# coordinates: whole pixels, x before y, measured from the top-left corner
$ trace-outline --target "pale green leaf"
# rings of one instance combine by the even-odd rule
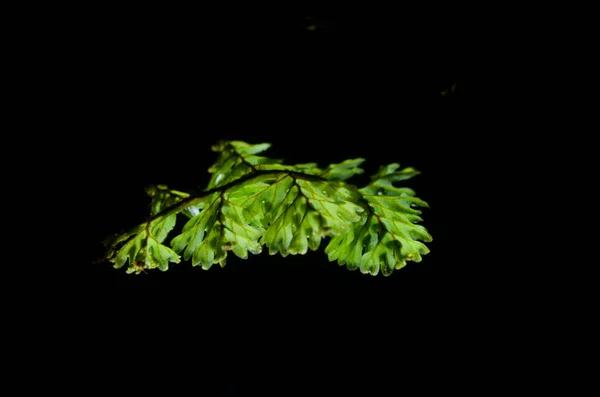
[[[209,269],[213,264],[218,263],[224,267],[228,251],[232,251],[237,256],[244,259],[248,257],[248,252],[255,254],[261,252],[261,245],[258,241],[264,230],[259,223],[253,222],[253,215],[240,205],[239,197],[231,196],[226,192],[211,194],[210,204],[197,215],[188,221],[182,230],[182,234],[174,238],[171,243],[173,248],[176,252],[182,253],[186,260],[191,258],[193,266],[201,265],[205,269]],[[249,186],[245,186],[247,190],[252,190]]]
[[[361,272],[376,275],[380,270],[386,276],[391,274],[394,269],[399,269],[405,266],[407,261],[420,262],[429,249],[424,243],[432,241],[432,237],[423,226],[416,223],[422,221],[421,212],[415,207],[428,207],[426,202],[414,196],[414,191],[404,188],[397,188],[391,183],[410,178],[418,173],[411,167],[398,172],[399,164],[392,164],[381,168],[368,186],[359,190],[366,210],[362,221],[353,224],[350,232],[333,237],[325,250],[330,260],[353,269],[360,268]]]
[[[359,167],[365,160],[361,158],[346,160],[340,163],[334,164],[329,165],[324,171],[320,173],[320,176],[326,179],[331,180],[346,180],[357,174],[361,174],[365,171]]]
[[[138,226],[137,233],[129,235],[128,239],[125,243],[110,260],[114,265],[115,268],[122,268],[127,262],[128,266],[127,273],[139,273],[149,269],[158,268],[164,271],[168,269],[168,262],[180,263],[180,259],[179,255],[165,245],[161,244],[175,225],[176,217],[175,215],[157,217],[149,222]]]
[[[151,197],[149,220],[120,235],[112,236],[105,241],[108,248],[106,258],[119,268],[128,263],[127,273],[138,273],[155,268],[167,270],[170,262],[178,263],[181,255],[193,265],[208,269],[217,263],[224,267],[229,251],[242,259],[261,252],[264,244],[271,254],[294,255],[318,249],[323,238],[332,237],[325,251],[331,261],[335,260],[352,270],[359,269],[364,273],[388,275],[411,260],[417,262],[430,250],[423,244],[432,240],[425,228],[417,223],[422,221],[420,207],[427,207],[427,203],[417,197],[412,189],[393,185],[419,174],[412,168],[400,169],[398,162],[381,167],[366,187],[359,189],[344,181],[363,172],[360,166],[365,159],[357,158],[319,168],[316,163],[285,165],[281,161],[258,155],[271,147],[268,143],[250,144],[239,141],[222,141],[212,147],[220,155],[209,169],[211,176],[204,194],[195,196],[160,185],[147,186],[146,191]],[[174,229],[178,212],[189,218],[178,236],[171,236],[171,248],[163,244]]]
[[[275,184],[274,190],[267,189],[264,196],[256,197],[262,204],[262,208],[266,211],[265,216],[269,221],[268,227],[261,241],[269,248],[269,254],[281,253],[284,257],[289,254],[304,254],[308,248],[317,249],[323,236],[334,235],[348,231],[352,223],[361,219],[359,213],[364,210],[349,199],[357,197],[357,192],[352,192],[351,188],[340,183],[320,181],[314,181],[291,176],[287,176]]]
[[[212,150],[220,153],[215,163],[208,169],[212,175],[206,190],[225,185],[242,177],[258,169],[256,167],[262,164],[279,164],[282,160],[272,159],[265,157],[255,155],[269,148],[270,144],[264,143],[252,145],[239,141],[223,141],[217,145],[213,146]]]
[[[150,185],[145,188],[147,194],[152,197],[152,201],[150,206],[151,210],[150,215],[152,216],[156,215],[166,208],[170,207],[183,199],[189,197],[189,194],[182,192],[170,189],[165,185]]]

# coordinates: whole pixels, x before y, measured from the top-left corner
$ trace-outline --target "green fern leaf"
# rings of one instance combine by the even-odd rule
[[[209,269],[213,264],[218,263],[223,267],[226,262],[227,252],[232,251],[239,257],[244,259],[248,257],[248,252],[255,253],[261,252],[261,245],[258,241],[264,231],[260,225],[253,225],[250,218],[247,219],[247,212],[228,196],[227,192],[216,192],[207,197],[208,205],[198,214],[188,221],[183,228],[182,233],[170,242],[176,252],[183,253],[185,260],[192,259],[192,266],[200,265],[205,269]]]
[[[273,159],[266,157],[255,155],[268,149],[271,145],[268,143],[264,143],[252,145],[241,141],[222,141],[212,147],[212,150],[220,153],[215,163],[208,169],[212,175],[207,187],[207,190],[224,185],[256,170],[256,166],[263,164],[278,164],[282,162],[281,160]]]
[[[338,183],[304,179],[293,175],[288,175],[279,179],[273,186],[272,190],[268,189],[257,199],[264,203],[262,217],[268,223],[268,227],[261,241],[268,247],[271,255],[279,253],[283,256],[290,254],[305,254],[308,248],[315,250],[319,247],[322,237],[347,232],[350,228],[352,223],[361,220],[358,214],[364,210],[353,202],[359,195],[348,186]]]
[[[225,266],[228,250],[240,257],[246,259],[249,253],[256,254],[261,252],[263,244],[267,246],[270,254],[280,253],[284,256],[290,254],[305,254],[308,248],[317,249],[323,236],[344,232],[349,230],[352,223],[361,219],[358,213],[364,210],[350,200],[358,198],[358,194],[343,184],[320,181],[309,181],[290,174],[273,173],[260,175],[240,183],[234,188],[214,193],[206,199],[211,203],[204,210],[189,221],[184,227],[181,235],[173,239],[171,243],[176,252],[183,253],[184,259],[192,259],[192,266],[201,265],[206,270],[216,263]]]
[[[323,238],[332,237],[325,250],[330,260],[365,273],[375,275],[380,271],[386,276],[406,265],[407,261],[421,261],[421,256],[430,252],[423,242],[431,242],[431,237],[425,228],[417,223],[421,221],[419,207],[427,207],[427,203],[416,197],[414,191],[405,187],[397,187],[393,184],[413,177],[419,173],[411,168],[399,169],[397,162],[380,168],[366,187],[359,189],[345,181],[361,172],[362,158],[347,160],[321,169],[314,163],[286,165],[280,161],[257,155],[268,149],[270,144],[264,143],[252,145],[239,141],[222,141],[211,148],[220,155],[209,171],[212,175],[207,188],[202,193],[194,195],[171,189],[164,185],[147,186],[146,191],[152,198],[149,219],[124,233],[110,237],[104,242],[108,247],[106,257],[118,269],[128,264],[127,273],[136,273],[155,268],[167,270],[170,262],[179,263],[182,257],[209,270],[215,263],[224,267],[229,251],[244,260],[250,254],[259,254],[265,245],[271,255],[305,254],[308,249],[317,250]],[[179,212],[189,218],[180,234],[171,239],[169,247],[163,243],[174,228]]]
[[[423,243],[432,241],[432,237],[423,226],[416,224],[423,219],[418,215],[422,212],[414,207],[428,207],[426,202],[414,196],[414,190],[396,187],[392,183],[411,178],[419,173],[410,167],[396,172],[400,165],[395,163],[381,168],[373,177],[369,185],[359,190],[362,195],[362,203],[366,210],[361,221],[354,224],[351,230],[347,233],[333,237],[325,250],[331,262],[337,260],[340,265],[345,265],[352,270],[359,268],[361,272],[376,275],[381,270],[384,275],[388,276],[396,269],[404,267],[407,261],[421,262],[422,256],[430,251]]]
[[[145,188],[146,193],[153,199],[150,206],[151,210],[151,216],[154,216],[158,214],[163,210],[179,202],[184,198],[188,198],[190,195],[187,193],[174,190],[170,189],[165,185],[150,185]]]
[[[116,254],[109,258],[116,268],[121,268],[128,262],[127,273],[139,273],[149,269],[158,268],[164,271],[168,269],[169,262],[180,263],[180,256],[162,243],[174,227],[176,223],[176,214],[159,216],[145,223],[138,225],[125,234],[107,242],[114,251],[119,244],[123,244]],[[146,193],[153,198],[150,206],[152,217],[158,214],[164,209],[169,207],[190,195],[186,193],[170,190],[164,185],[151,185],[146,188]]]
[[[291,165],[282,164],[282,160],[255,155],[268,149],[272,145],[265,143],[252,145],[239,141],[222,141],[218,144],[213,146],[212,150],[220,153],[216,162],[209,168],[209,172],[213,174],[209,182],[206,191],[234,181],[254,172],[279,171],[285,171],[296,172],[309,175],[316,175],[328,180],[346,180],[355,175],[360,174],[364,171],[358,166],[365,160],[361,158],[348,160],[341,163],[329,165],[325,170],[319,169],[316,163],[310,163]]]
[[[130,237],[126,243],[122,246],[114,257],[110,259],[114,264],[114,268],[120,268],[128,262],[129,265],[126,273],[139,273],[148,269],[158,268],[164,271],[168,269],[169,262],[180,263],[180,256],[170,248],[162,244],[167,235],[174,228],[176,215],[169,215],[171,216],[159,217],[135,228],[139,231]]]
[[[326,169],[318,175],[328,180],[339,180],[344,181],[357,174],[361,174],[365,171],[359,167],[365,160],[361,158],[347,160],[341,163],[329,165]]]

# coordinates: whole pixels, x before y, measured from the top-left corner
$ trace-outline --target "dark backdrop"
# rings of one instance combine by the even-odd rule
[[[323,292],[333,306],[337,303],[335,288],[370,289],[392,296],[400,291],[430,291],[440,274],[461,267],[461,259],[452,250],[450,240],[457,237],[452,230],[462,216],[454,210],[461,181],[457,175],[464,160],[464,145],[470,132],[466,117],[465,52],[459,31],[452,28],[452,15],[424,16],[415,11],[414,18],[385,15],[333,14],[311,16],[291,15],[264,18],[215,16],[201,23],[183,22],[159,14],[97,17],[81,20],[82,37],[68,33],[79,54],[71,64],[73,129],[78,131],[77,147],[87,175],[80,183],[91,190],[94,205],[87,216],[95,224],[89,237],[90,254],[74,273],[87,286],[128,291],[132,289],[208,291],[219,290],[220,295],[232,297],[240,287],[251,300],[255,289],[280,288],[284,297],[298,302]],[[366,276],[329,262],[322,250],[300,257],[271,257],[266,253],[244,260],[232,256],[224,268],[215,267],[207,272],[183,262],[165,273],[157,271],[137,276],[113,269],[109,264],[91,264],[92,259],[102,254],[101,238],[144,219],[149,201],[142,188],[148,183],[163,183],[178,189],[202,187],[208,182],[208,168],[217,157],[209,147],[220,139],[240,139],[251,143],[271,142],[270,156],[285,159],[288,163],[317,162],[321,165],[364,156],[366,174],[355,179],[361,185],[381,165],[396,162],[419,169],[423,173],[407,183],[432,207],[424,210],[424,224],[434,237],[429,255],[386,278]]]
[[[515,202],[522,215],[540,204],[508,182],[520,171],[503,147],[523,145],[517,135],[528,132],[518,121],[501,130],[498,121],[511,111],[520,91],[494,84],[488,97],[473,95],[469,65],[481,66],[476,47],[467,48],[467,37],[481,48],[488,45],[470,21],[487,22],[486,15],[474,6],[466,10],[432,4],[324,13],[237,13],[237,4],[224,13],[171,7],[86,5],[49,5],[49,14],[32,5],[25,18],[36,12],[42,23],[29,31],[26,23],[10,37],[31,34],[33,44],[21,45],[24,81],[8,76],[23,87],[18,94],[40,104],[41,109],[28,108],[19,122],[26,148],[41,151],[44,166],[34,169],[35,204],[24,207],[30,227],[14,236],[29,246],[13,263],[7,247],[4,269],[25,270],[21,280],[3,273],[3,307],[9,368],[28,378],[17,386],[98,391],[132,391],[137,395],[163,387],[167,394],[248,395],[247,374],[259,390],[287,396],[300,389],[305,394],[347,394],[378,395],[373,388],[387,380],[397,392],[441,388],[446,392],[513,386],[512,380],[531,377],[532,355],[541,361],[558,351],[546,343],[548,330],[563,329],[554,309],[565,304],[565,281],[547,284],[557,298],[553,301],[529,288],[543,283],[541,271],[528,278],[515,248],[529,248],[534,224],[524,216],[506,216]],[[231,255],[225,267],[206,270],[183,263],[137,276],[95,261],[102,253],[103,238],[144,220],[148,211],[144,185],[162,183],[178,189],[204,187],[208,180],[207,170],[216,157],[209,147],[222,138],[274,144],[266,154],[292,163],[317,162],[321,165],[364,156],[366,173],[354,180],[362,185],[380,165],[396,162],[419,169],[422,174],[406,183],[432,206],[423,212],[424,224],[433,236],[430,254],[387,277],[364,275],[329,262],[321,247],[317,252],[283,258],[265,253],[242,260]],[[546,327],[528,327],[546,305],[554,320]],[[478,111],[498,105],[498,117],[489,118]],[[198,392],[217,378],[220,392]],[[488,98],[508,89],[510,102]],[[6,168],[6,175],[18,175],[25,167]],[[492,179],[489,167],[502,171],[502,179]],[[499,358],[507,358],[508,368],[498,369]],[[48,249],[36,244],[41,240],[54,241]],[[21,191],[11,189],[6,197],[23,196]],[[528,291],[520,295],[514,279]],[[481,196],[492,192],[493,205]]]
[[[69,129],[77,163],[77,184],[89,200],[77,203],[82,207],[75,238],[87,247],[84,255],[66,270],[61,289],[71,313],[101,330],[102,337],[130,341],[141,338],[156,347],[161,333],[173,344],[180,338],[209,347],[211,339],[249,348],[284,333],[325,342],[343,336],[371,343],[397,343],[403,328],[418,327],[433,341],[441,336],[423,324],[434,320],[450,294],[460,295],[465,257],[461,211],[457,211],[464,188],[465,143],[471,131],[467,118],[466,51],[460,30],[460,10],[407,10],[401,14],[369,13],[327,13],[307,19],[305,15],[237,16],[212,15],[207,18],[175,13],[98,11],[85,14],[63,29],[60,49],[71,55],[62,72],[68,76]],[[434,239],[422,263],[412,263],[388,277],[364,275],[329,262],[322,248],[303,256],[270,256],[266,253],[243,260],[231,255],[226,266],[205,271],[184,261],[167,271],[133,275],[94,260],[102,255],[102,238],[145,219],[149,200],[142,187],[150,183],[162,183],[178,189],[206,186],[209,167],[217,156],[209,148],[220,139],[240,139],[250,143],[269,142],[274,146],[265,154],[292,163],[316,162],[323,165],[363,156],[366,174],[355,179],[363,185],[379,166],[394,162],[417,168],[422,174],[406,183],[432,206],[423,213],[424,223]],[[412,318],[410,326],[400,319]]]

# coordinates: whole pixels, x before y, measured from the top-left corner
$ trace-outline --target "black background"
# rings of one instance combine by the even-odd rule
[[[452,15],[419,14],[415,9],[415,17],[398,20],[396,16],[351,14],[293,15],[269,17],[217,15],[197,23],[180,23],[158,13],[81,20],[83,35],[64,32],[72,40],[65,48],[77,50],[69,69],[72,127],[80,136],[78,155],[86,173],[78,185],[87,190],[91,200],[85,218],[89,256],[75,265],[68,285],[97,289],[110,296],[148,294],[148,299],[174,293],[188,293],[206,300],[214,308],[228,301],[251,305],[263,295],[270,304],[309,306],[324,313],[376,301],[390,310],[399,310],[401,298],[433,300],[432,292],[439,288],[440,275],[460,272],[463,258],[453,247],[461,232],[455,228],[463,216],[456,208],[461,190],[461,167],[469,162],[464,145],[471,132],[466,115],[467,101],[465,75],[466,53],[460,32],[452,28]],[[252,143],[269,142],[273,145],[266,154],[290,163],[316,162],[322,165],[363,156],[366,173],[354,179],[359,186],[381,165],[395,162],[416,168],[423,173],[407,183],[432,207],[423,211],[424,223],[433,236],[430,254],[388,277],[364,275],[329,262],[322,250],[302,256],[272,257],[266,253],[244,260],[231,256],[226,266],[205,271],[185,263],[173,265],[168,272],[157,271],[135,276],[113,268],[108,263],[91,263],[102,254],[101,239],[146,218],[149,200],[142,187],[151,183],[162,183],[176,189],[203,188],[209,179],[208,168],[217,156],[209,147],[221,139],[239,139]],[[443,97],[440,93],[457,83],[457,92]],[[305,29],[314,23],[317,30]]]
[[[512,112],[521,87],[490,84],[490,97],[473,92],[474,69],[482,66],[478,52],[489,44],[474,25],[486,25],[489,16],[474,7],[459,10],[454,4],[393,5],[393,9],[348,9],[329,12],[238,12],[237,4],[222,12],[162,6],[87,5],[47,6],[47,10],[32,6],[24,15],[37,17],[9,32],[12,36],[32,39],[20,47],[23,78],[13,104],[32,103],[20,120],[18,137],[40,153],[41,165],[35,168],[33,203],[26,208],[26,230],[14,236],[29,246],[13,263],[5,258],[3,317],[11,369],[27,378],[18,387],[37,387],[135,393],[163,390],[171,395],[198,391],[216,383],[218,392],[196,393],[210,395],[249,395],[248,390],[287,395],[292,391],[378,395],[378,383],[393,387],[392,392],[443,388],[444,392],[507,387],[522,379],[536,380],[531,370],[550,355],[559,357],[554,342],[545,335],[573,322],[556,318],[555,309],[564,306],[570,282],[563,271],[554,282],[544,280],[547,261],[525,262],[516,252],[520,247],[537,254],[528,241],[537,226],[523,214],[539,204],[511,182],[520,171],[507,147],[521,148],[527,133],[519,122],[501,120]],[[224,269],[214,265],[208,272],[184,262],[162,272],[134,275],[95,260],[103,254],[102,239],[147,218],[149,201],[143,186],[162,183],[176,189],[203,188],[209,179],[207,170],[217,156],[209,148],[221,138],[273,143],[267,155],[292,163],[318,162],[321,166],[363,156],[366,174],[353,179],[360,186],[382,165],[396,162],[419,169],[423,174],[405,183],[432,207],[423,211],[424,225],[434,238],[422,263],[412,263],[388,277],[364,275],[329,262],[323,250],[284,258],[265,253],[242,260],[232,255]],[[545,250],[570,267],[558,245]],[[545,311],[551,313],[552,324],[534,326]],[[6,275],[13,268],[27,273],[22,279]],[[489,99],[501,91],[508,92],[508,100]],[[539,184],[536,174],[526,174],[531,184]],[[531,292],[542,284],[552,293]],[[53,242],[46,249],[37,244],[41,239]],[[569,344],[576,339],[559,336],[555,339]],[[456,83],[455,93],[440,95]],[[514,216],[513,205],[517,203],[520,217]],[[488,118],[490,107],[499,114]],[[17,175],[20,167],[5,172]]]
[[[473,161],[465,143],[473,132],[468,116],[469,100],[466,67],[469,55],[461,29],[467,16],[460,9],[406,9],[399,13],[371,12],[329,12],[307,16],[301,13],[275,14],[188,14],[183,10],[82,10],[77,18],[53,28],[60,33],[47,40],[53,47],[45,61],[54,64],[51,86],[62,95],[52,98],[70,115],[64,129],[76,161],[67,166],[82,197],[70,201],[77,214],[69,242],[73,248],[84,247],[84,254],[60,268],[62,280],[48,288],[62,298],[59,311],[78,324],[72,332],[89,332],[101,346],[131,346],[136,355],[178,350],[206,354],[209,349],[223,349],[220,361],[234,350],[254,357],[283,337],[283,348],[293,356],[322,343],[343,357],[349,346],[365,344],[396,349],[423,338],[433,344],[442,337],[439,313],[449,300],[465,303],[463,273],[470,250],[466,241],[462,194],[478,183],[477,176],[464,177],[464,167]],[[423,173],[406,184],[432,207],[423,211],[424,225],[433,236],[430,254],[387,277],[364,275],[328,261],[322,248],[302,256],[269,256],[267,252],[243,260],[231,255],[224,269],[215,264],[208,272],[185,261],[168,269],[134,276],[95,260],[103,254],[102,239],[146,219],[149,201],[143,189],[146,184],[165,184],[174,189],[203,188],[210,178],[207,170],[216,158],[209,146],[222,139],[273,143],[266,155],[293,163],[317,162],[321,166],[363,156],[366,173],[353,181],[364,185],[379,166],[395,162],[418,169]],[[455,84],[456,91],[445,96],[440,93]],[[348,337],[350,345],[339,342]]]
[[[448,18],[420,17],[411,22],[380,14],[373,18],[356,14],[330,14],[313,16],[291,15],[277,18],[217,17],[194,26],[165,21],[167,17],[109,20],[112,24],[77,42],[84,48],[73,71],[81,81],[76,123],[80,121],[82,153],[97,204],[91,214],[97,223],[96,250],[103,233],[112,233],[144,219],[149,201],[142,188],[149,183],[164,183],[175,189],[201,188],[208,182],[208,168],[217,156],[209,148],[220,139],[240,139],[251,143],[268,142],[274,144],[266,154],[290,163],[316,162],[322,165],[363,156],[366,174],[354,179],[359,186],[381,165],[396,162],[419,169],[423,174],[408,183],[433,209],[424,211],[424,224],[434,236],[431,254],[390,277],[368,277],[327,262],[322,251],[299,258],[270,258],[267,253],[244,261],[232,257],[225,269],[214,268],[206,272],[183,263],[166,272],[135,276],[97,264],[85,270],[90,273],[90,282],[119,288],[193,286],[203,280],[273,279],[315,278],[360,285],[390,285],[412,277],[425,283],[450,259],[444,251],[445,240],[451,236],[453,197],[460,183],[455,176],[464,160],[464,143],[469,132],[465,113],[464,50],[458,33],[443,23]],[[440,93],[457,83],[457,92],[444,97]],[[314,32],[305,28],[311,25],[318,27]]]

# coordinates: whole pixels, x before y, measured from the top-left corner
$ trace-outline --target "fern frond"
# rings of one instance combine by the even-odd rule
[[[158,268],[164,271],[168,269],[169,262],[180,263],[180,256],[170,248],[162,243],[174,227],[176,223],[176,214],[166,214],[158,216],[164,209],[172,206],[190,195],[186,193],[170,190],[165,185],[147,186],[145,192],[153,198],[150,207],[153,218],[147,222],[136,226],[126,233],[106,243],[110,248],[109,260],[114,263],[114,268],[121,268],[128,262],[127,273],[134,273],[138,274],[146,269]],[[116,246],[123,244],[117,251]]]
[[[216,263],[225,266],[228,250],[243,259],[247,258],[249,252],[254,254],[261,253],[263,244],[267,246],[270,254],[305,254],[309,245],[313,251],[317,249],[323,236],[340,233],[349,230],[352,223],[361,218],[356,214],[364,209],[348,200],[359,197],[344,185],[320,181],[307,180],[296,174],[282,172],[259,175],[234,186],[212,194],[208,197],[209,205],[184,226],[182,234],[174,238],[171,243],[175,252],[182,253],[186,260],[192,258],[192,266],[201,265],[206,270]]]
[[[395,187],[394,183],[416,176],[418,172],[411,168],[398,171],[399,165],[395,163],[381,168],[371,179],[371,183],[362,189],[346,182],[350,177],[362,173],[362,158],[347,160],[321,169],[314,163],[286,165],[281,161],[258,155],[270,147],[268,142],[254,145],[239,141],[222,141],[211,148],[220,155],[208,171],[212,174],[206,190],[197,195],[173,190],[164,185],[148,186],[145,191],[152,197],[150,217],[147,221],[120,235],[113,236],[105,242],[108,247],[106,257],[117,269],[128,263],[127,273],[138,273],[155,268],[167,270],[170,262],[179,263],[182,257],[193,264],[209,270],[214,263],[224,267],[229,251],[244,260],[250,254],[258,254],[266,246],[270,254],[295,255],[318,249],[323,238],[332,237],[325,250],[331,262],[335,260],[351,269],[360,268],[363,273],[388,275],[411,260],[418,262],[430,250],[422,243],[431,241],[431,237],[423,226],[418,225],[420,211],[415,207],[425,207],[427,203],[417,198],[411,188]],[[173,237],[168,247],[164,242],[174,227],[179,212],[189,218],[179,235]]]
[[[404,267],[407,261],[421,262],[422,256],[430,252],[423,242],[431,242],[432,238],[425,228],[416,223],[422,221],[421,212],[415,207],[429,207],[426,202],[414,196],[414,190],[396,187],[392,183],[412,178],[419,173],[412,168],[406,168],[398,172],[399,164],[395,163],[381,168],[373,177],[369,185],[359,190],[362,196],[361,202],[366,210],[361,222],[354,223],[351,232],[332,238],[325,251],[331,261],[337,260],[340,265],[345,265],[352,270],[359,268],[361,272],[376,275],[381,270],[384,275],[388,276],[396,269]]]

